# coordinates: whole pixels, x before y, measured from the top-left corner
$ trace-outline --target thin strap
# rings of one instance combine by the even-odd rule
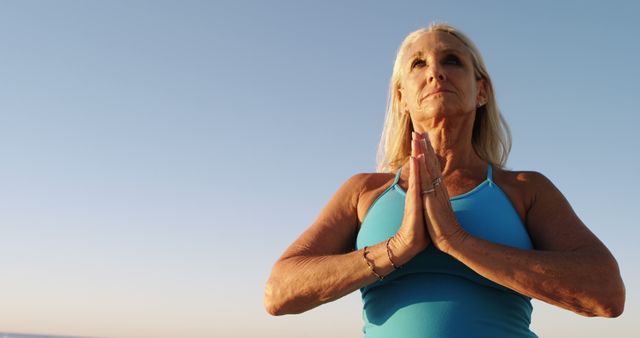
[[[400,167],[396,174],[395,179],[392,185],[392,186],[398,184],[402,168],[403,167]]]
[[[488,163],[487,176],[487,180],[492,181],[492,167],[491,163]],[[395,179],[392,185],[398,184],[400,176],[402,168],[403,167],[400,167],[396,174]]]

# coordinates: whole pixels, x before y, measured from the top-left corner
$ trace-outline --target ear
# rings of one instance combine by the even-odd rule
[[[476,99],[477,105],[478,108],[484,105],[488,102],[489,94],[488,96],[489,91],[488,84],[485,79],[481,79],[477,81],[477,95]]]
[[[408,111],[407,103],[404,99],[404,90],[400,85],[396,90],[396,92],[400,108],[404,114],[405,113]]]

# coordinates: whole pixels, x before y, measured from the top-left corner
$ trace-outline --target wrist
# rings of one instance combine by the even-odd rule
[[[400,264],[395,262],[399,259],[398,258],[394,258],[394,255],[391,249],[390,244],[390,243],[393,238],[393,236],[387,240],[385,244],[386,248],[387,255],[389,259],[390,263],[394,269],[398,269],[402,267],[404,265],[398,265]]]
[[[472,236],[460,226],[455,232],[450,235],[442,242],[441,246],[441,250],[445,253],[453,256],[455,252],[459,250],[464,247],[465,243]]]
[[[387,244],[388,250],[391,255],[394,264],[399,267],[404,265],[415,256],[419,252],[413,252],[407,244],[406,246],[400,237],[395,235],[388,239]]]

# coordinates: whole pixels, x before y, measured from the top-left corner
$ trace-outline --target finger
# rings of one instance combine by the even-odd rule
[[[411,143],[411,156],[413,157],[417,156],[417,155],[416,139],[412,137]]]
[[[428,154],[432,154],[433,156],[428,157],[429,162],[428,160],[427,164],[430,170],[430,173],[435,177],[440,176],[441,172],[440,164],[438,160],[434,150],[428,137],[423,137],[423,140],[422,138],[424,144],[425,150]]]
[[[420,145],[423,152],[424,153],[428,153],[428,149],[426,141],[428,138],[427,132],[422,134],[419,134]]]
[[[421,151],[421,153],[428,154],[428,150],[427,146],[425,142],[425,139],[428,139],[427,133],[426,132],[421,134],[419,133],[417,134],[417,138],[420,142],[419,143],[419,147]]]
[[[425,162],[425,169],[426,171],[429,175],[431,177],[436,176],[433,174],[435,174],[431,166],[431,164],[435,155],[434,153],[428,151],[424,137],[419,140],[420,145],[420,149],[425,156],[424,164]]]
[[[421,185],[420,178],[417,174],[417,159],[414,157],[410,157],[410,169],[409,182],[408,186],[407,195],[418,205],[422,205],[421,191],[419,188]]]
[[[412,131],[411,134],[411,156],[416,156],[415,141],[417,136],[415,132]],[[409,164],[409,167],[411,167],[411,164]]]
[[[426,134],[425,134],[421,141],[426,148],[426,151],[431,155],[427,157],[427,170],[430,175],[430,180],[431,184],[435,184],[434,180],[437,178],[441,178],[442,176],[440,165],[440,163],[434,150],[429,139]],[[436,186],[436,191],[440,190],[444,193],[448,200],[448,194],[446,189],[442,181],[437,188]]]
[[[426,164],[425,161],[426,159],[424,154],[421,154],[417,156],[418,162],[418,168],[421,185],[422,188],[421,191],[424,191],[428,189],[432,188],[431,177],[429,173],[426,168]]]
[[[431,151],[430,153],[426,142],[428,142],[422,134],[418,141],[419,147],[421,151],[425,156],[425,163],[426,171],[429,177],[435,177],[439,176],[437,171],[433,168],[433,164],[438,162],[435,152]]]
[[[417,139],[412,140],[412,156],[416,157],[416,159],[418,155],[423,154],[422,148],[420,144],[420,140],[416,138]]]

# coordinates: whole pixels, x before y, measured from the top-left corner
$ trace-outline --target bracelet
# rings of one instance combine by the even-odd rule
[[[393,236],[386,241],[386,248],[388,257],[391,264],[394,269],[398,269],[402,267],[403,266],[396,266],[392,258],[392,253],[389,244],[392,237],[393,239]]]
[[[366,263],[369,267],[374,275],[380,280],[384,280],[384,276],[382,276],[376,272],[373,263],[367,257],[367,246],[364,246],[363,251],[363,257]]]

